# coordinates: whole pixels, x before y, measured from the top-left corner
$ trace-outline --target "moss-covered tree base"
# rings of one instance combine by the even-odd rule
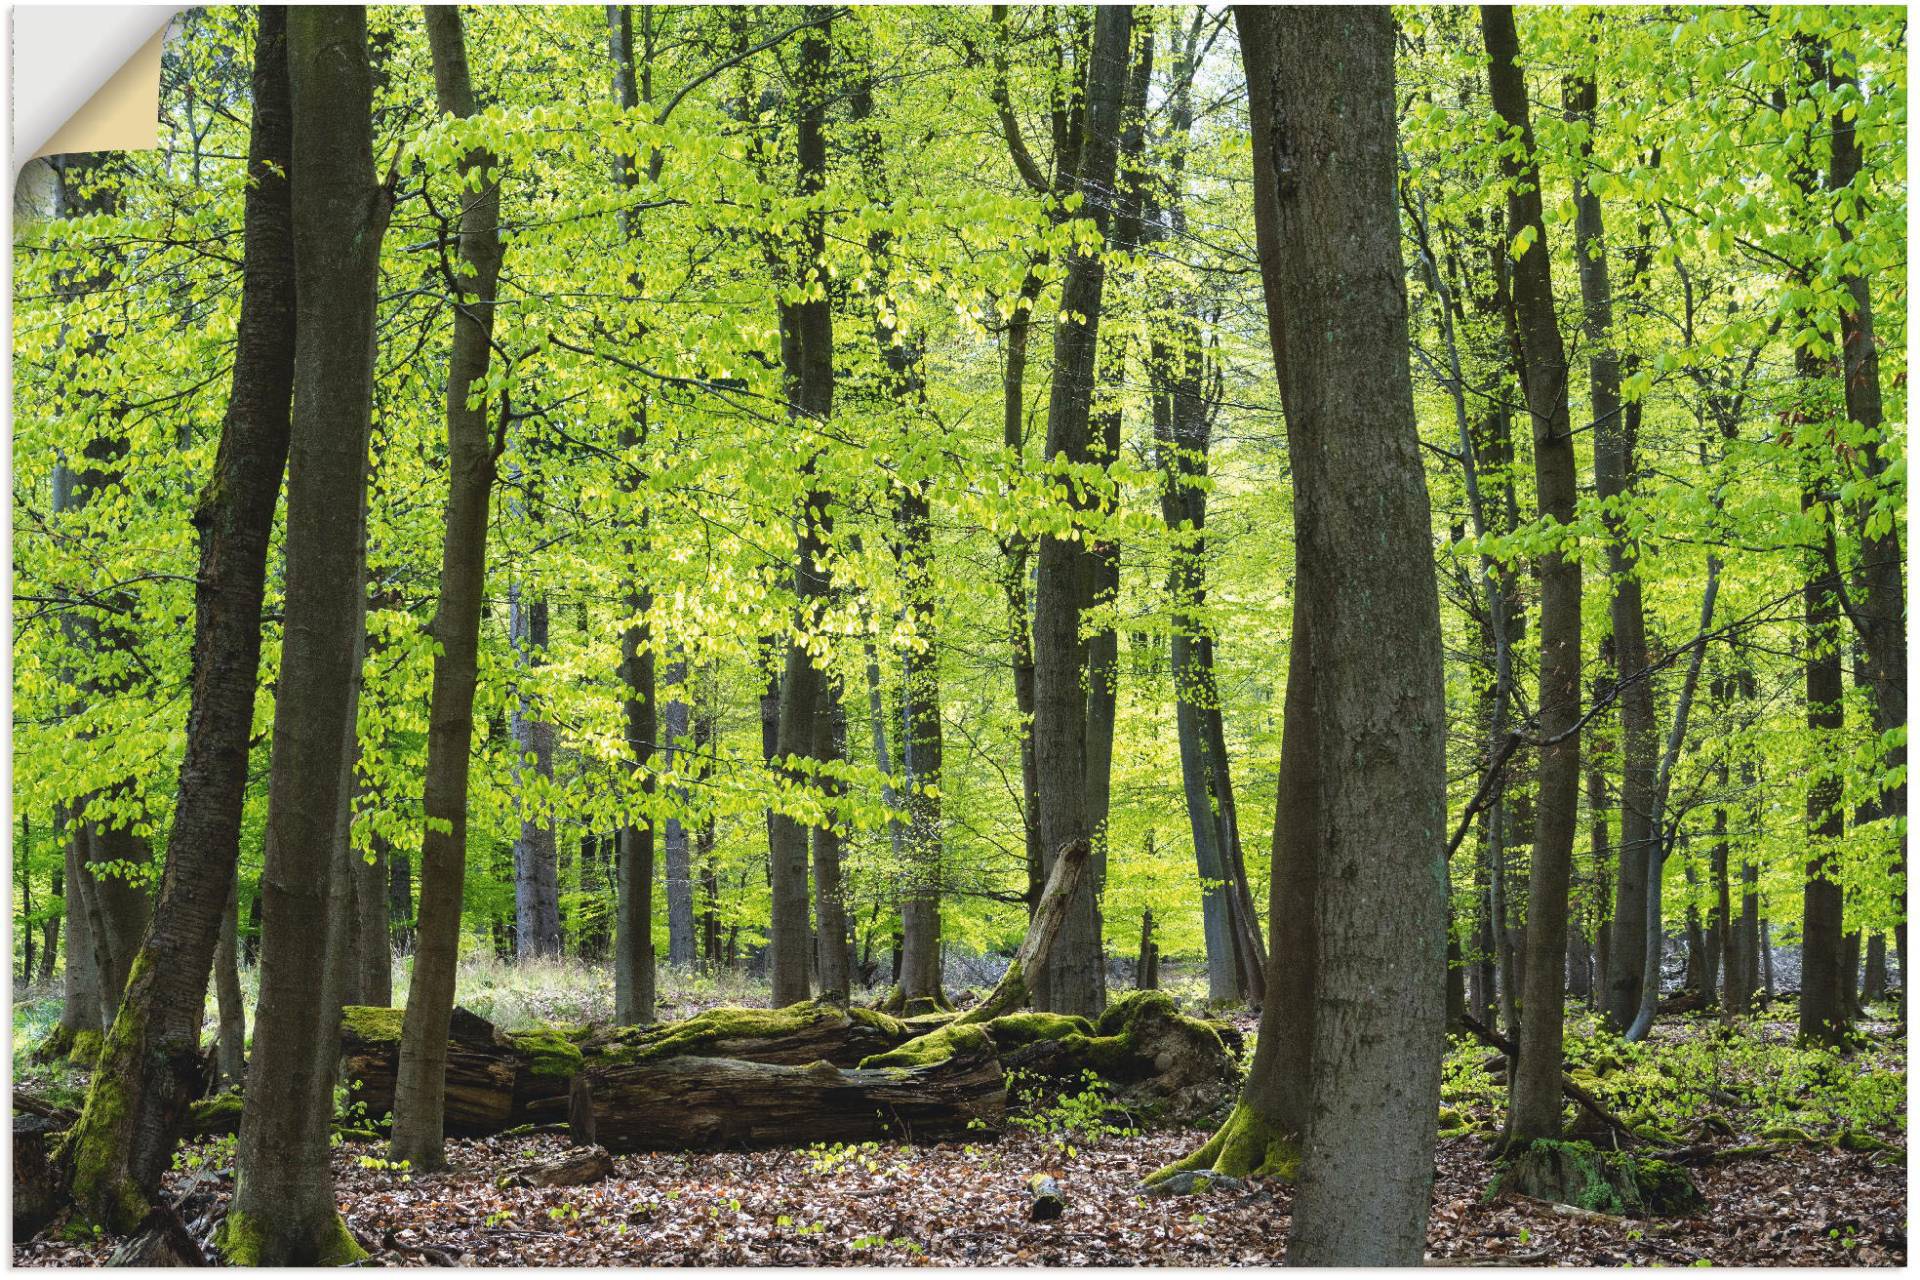
[[[1197,1171],[1213,1171],[1232,1178],[1271,1177],[1291,1182],[1297,1174],[1300,1156],[1298,1144],[1271,1121],[1243,1103],[1236,1106],[1227,1120],[1205,1145],[1187,1157],[1155,1171],[1145,1179],[1145,1185],[1154,1186],[1180,1174]]]
[[[1626,1152],[1601,1150],[1588,1143],[1575,1141],[1536,1141],[1508,1152],[1501,1162],[1489,1195],[1518,1194],[1602,1213],[1638,1217],[1692,1216],[1705,1208],[1705,1200],[1685,1170],[1671,1162],[1634,1156]]]
[[[214,1241],[228,1265],[239,1267],[280,1266],[345,1266],[370,1256],[354,1238],[341,1217],[334,1212],[329,1223],[323,1223],[311,1230],[292,1231],[286,1223],[266,1223],[245,1212],[233,1211],[222,1221]]]

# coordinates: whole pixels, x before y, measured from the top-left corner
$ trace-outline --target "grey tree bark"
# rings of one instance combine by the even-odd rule
[[[695,926],[689,832],[678,812],[665,820],[663,835],[668,923],[668,963],[678,969],[690,970],[695,962]],[[688,768],[690,709],[685,692],[688,678],[688,665],[683,653],[676,652],[667,667],[666,683],[671,692],[664,708],[664,753],[667,767],[677,774],[684,774]],[[684,809],[689,789],[682,783],[674,787],[675,809]]]
[[[260,625],[268,545],[287,457],[295,352],[293,235],[287,177],[292,163],[285,10],[263,11],[255,44],[242,298],[230,397],[214,472],[194,515],[201,546],[195,600],[194,677],[175,813],[156,910],[89,1087],[88,1104],[68,1145],[75,1158],[74,1199],[82,1219],[123,1234],[139,1227],[138,1209],[157,1195],[200,1079],[199,1037],[209,973],[222,939],[227,940],[219,990],[223,1028],[240,1015],[232,955],[233,905],[260,651]],[[222,1052],[222,1067],[237,1076],[240,1057]]]
[[[774,1005],[789,1004],[809,997],[808,833],[793,817],[777,812],[772,817],[771,872],[773,895],[769,946]],[[792,359],[787,369],[794,418],[820,425],[831,418],[834,387],[832,310],[826,296],[782,306]],[[794,94],[796,100],[798,189],[803,196],[823,189],[826,158],[824,127],[828,100],[831,41],[826,27],[829,11],[809,5],[807,15],[818,22],[801,37]],[[814,628],[829,585],[820,561],[831,533],[828,494],[816,487],[811,460],[806,467],[807,488],[798,522],[794,588],[797,597],[795,631],[804,635]],[[776,754],[784,760],[803,762],[811,755],[816,711],[824,676],[805,647],[795,639],[788,641],[781,685]],[[806,218],[795,276],[804,281],[822,272],[825,243],[824,214]]]
[[[1302,1003],[1276,933],[1267,1011],[1285,1008],[1308,1045],[1301,1155],[1287,1259],[1295,1265],[1417,1265],[1424,1252],[1443,1046],[1446,914],[1444,712],[1437,589],[1429,550],[1430,520],[1408,372],[1407,308],[1396,205],[1393,21],[1387,8],[1242,9],[1236,11],[1250,88],[1258,236],[1269,326],[1295,470],[1296,600],[1282,771],[1272,919],[1312,922],[1310,989]],[[1289,916],[1280,885],[1311,883],[1308,911]],[[1264,1016],[1254,1072],[1273,1071],[1283,1054],[1266,1052],[1270,1020]],[[1387,668],[1366,657],[1384,649],[1398,656]],[[1267,1078],[1260,1087],[1301,1088]]]
[[[335,1206],[328,1144],[338,1016],[326,967],[338,869],[313,851],[336,849],[343,764],[354,720],[354,659],[362,626],[365,515],[379,255],[393,194],[374,177],[365,11],[360,6],[291,8],[287,17],[292,139],[291,196],[297,311],[286,536],[287,605],[275,717],[264,868],[259,1012],[246,1092],[256,1101],[243,1112],[237,1147],[235,1196],[223,1230],[223,1253],[237,1265],[325,1265],[361,1257]]]
[[[528,801],[529,780],[536,790],[552,783],[554,756],[554,731],[524,687],[510,708],[509,725],[515,748],[514,783],[521,821],[513,849],[515,904],[515,955],[523,957],[552,957],[560,954],[561,940],[558,895],[558,850],[552,815],[543,798],[537,805]],[[526,586],[515,581],[509,588],[509,640],[521,679],[541,664],[550,640],[549,602],[539,596],[529,599]]]
[[[484,602],[488,513],[509,407],[503,394],[497,407],[500,429],[490,437],[487,404],[471,404],[472,389],[488,380],[495,297],[502,253],[498,232],[498,179],[471,189],[463,179],[496,168],[496,157],[477,147],[463,156],[458,268],[446,283],[455,300],[446,407],[449,473],[438,605],[430,628],[439,648],[434,660],[423,804],[427,821],[422,840],[415,951],[396,1086],[390,1157],[423,1172],[443,1166],[446,1048],[454,998],[466,861],[466,824],[479,625]],[[426,9],[439,110],[461,118],[476,110],[458,7]]]
[[[1080,636],[1081,612],[1091,600],[1092,564],[1083,542],[1050,535],[1039,538],[1033,633],[1035,696],[1033,724],[1042,858],[1047,871],[1062,849],[1092,836],[1087,806],[1086,647]],[[1077,250],[1069,255],[1055,340],[1047,422],[1046,456],[1049,463],[1080,467],[1089,463],[1089,424],[1105,269],[1100,253]],[[1108,6],[1097,11],[1084,91],[1084,123],[1074,184],[1103,239],[1109,231],[1123,100],[1129,77],[1133,13],[1129,6]],[[1035,974],[1036,1003],[1057,1012],[1094,1016],[1105,1006],[1105,977],[1095,885],[1091,877],[1082,881],[1044,974]]]
[[[1518,1143],[1558,1138],[1560,1131],[1564,964],[1567,907],[1580,780],[1578,719],[1581,701],[1581,570],[1577,555],[1554,550],[1541,554],[1537,570],[1541,586],[1540,665],[1537,723],[1545,744],[1540,751],[1534,845],[1530,871],[1518,1065],[1514,1071],[1508,1139]],[[1514,240],[1530,232],[1532,240],[1512,264],[1514,306],[1524,363],[1525,389],[1532,427],[1538,511],[1544,522],[1571,524],[1577,495],[1577,477],[1567,395],[1567,366],[1553,295],[1539,173],[1512,7],[1487,5],[1481,9],[1492,102],[1509,133],[1519,138],[1521,155],[1503,154],[1502,167],[1508,186],[1508,232]]]

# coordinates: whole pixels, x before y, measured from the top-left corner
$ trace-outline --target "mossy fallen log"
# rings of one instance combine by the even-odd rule
[[[1033,1012],[1006,1014],[982,1024],[953,1022],[860,1063],[864,1068],[927,1068],[956,1055],[993,1052],[1006,1070],[1061,1089],[1079,1087],[1089,1071],[1107,1085],[1115,1102],[1142,1118],[1170,1122],[1194,1122],[1218,1112],[1235,1098],[1242,1074],[1217,1025],[1179,1013],[1171,996],[1157,990],[1130,991],[1112,1003],[1095,1024],[1074,1016]]]
[[[853,1067],[865,1058],[888,1050],[918,1035],[915,1024],[872,1009],[842,1007],[825,1001],[807,1001],[777,1009],[726,1007],[712,1009],[684,1021],[645,1027],[618,1028],[588,1036],[581,1047],[590,1066],[624,1065],[676,1056],[718,1057],[774,1065],[803,1065],[823,1060],[840,1067]]]
[[[841,1069],[822,1060],[806,1066],[749,1062],[731,1058],[674,1056],[589,1068],[575,1078],[570,1108],[570,1138],[577,1145],[599,1144],[614,1153],[660,1150],[733,1150],[886,1139],[922,1141],[997,1133],[1006,1111],[1005,1081],[998,1060],[988,1052],[958,1054],[926,1068]]]
[[[580,1053],[558,1029],[515,1035],[499,1031],[487,1020],[463,1008],[455,1008],[450,1030],[445,1099],[446,1133],[461,1136],[486,1136],[520,1123],[563,1117],[569,1083],[580,1062]],[[341,1027],[341,1080],[348,1085],[350,1105],[358,1106],[369,1124],[382,1124],[392,1111],[404,1009],[348,1005],[343,1011]]]

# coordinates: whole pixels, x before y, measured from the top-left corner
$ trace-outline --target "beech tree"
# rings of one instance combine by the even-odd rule
[[[291,217],[296,313],[287,515],[287,614],[277,694],[266,838],[259,1010],[236,1157],[236,1190],[220,1239],[228,1260],[243,1265],[327,1265],[362,1257],[334,1202],[328,1156],[339,1010],[328,937],[344,924],[333,909],[344,869],[314,854],[337,848],[342,789],[354,734],[354,663],[362,630],[364,534],[379,252],[394,197],[374,174],[366,16],[363,7],[291,7],[286,36],[292,127]]]

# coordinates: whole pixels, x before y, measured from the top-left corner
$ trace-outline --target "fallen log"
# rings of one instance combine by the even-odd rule
[[[684,1021],[645,1027],[628,1027],[588,1036],[580,1047],[588,1065],[615,1065],[676,1056],[720,1057],[774,1065],[804,1065],[823,1060],[840,1067],[852,1067],[868,1057],[906,1042],[920,1032],[914,1024],[871,1009],[842,1007],[825,1001],[807,1001],[776,1009],[725,1007],[712,1009]]]
[[[556,1120],[563,1116],[569,1081],[582,1062],[580,1050],[560,1030],[548,1029],[516,1034],[504,1033],[470,1010],[455,1008],[450,1029],[445,1098],[446,1133],[461,1136],[486,1136],[520,1123]],[[341,1079],[348,1084],[350,1105],[359,1107],[368,1124],[383,1124],[392,1111],[404,1009],[348,1005],[343,1011],[341,1025]]]
[[[582,1186],[606,1180],[614,1173],[614,1162],[606,1150],[598,1145],[579,1148],[554,1159],[518,1166],[503,1177],[501,1186],[518,1188],[544,1188]]]
[[[678,1056],[586,1069],[574,1079],[570,1111],[570,1136],[574,1145],[599,1145],[614,1153],[662,1150],[715,1150],[802,1146],[808,1143],[892,1139],[920,1141],[997,1131],[1006,1110],[1005,1083],[998,1060],[988,1051],[953,1056],[929,1068],[839,1069],[824,1061],[805,1066],[753,1063],[733,1059]]]
[[[16,1088],[13,1091],[13,1111],[56,1121],[62,1127],[70,1127],[78,1118],[78,1111]]]

